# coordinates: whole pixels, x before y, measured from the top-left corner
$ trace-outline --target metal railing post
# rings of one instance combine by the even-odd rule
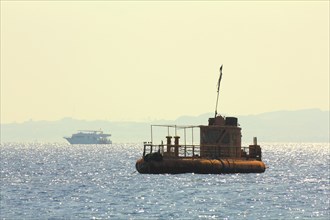
[[[151,145],[153,142],[153,132],[152,131],[153,125],[151,125]]]

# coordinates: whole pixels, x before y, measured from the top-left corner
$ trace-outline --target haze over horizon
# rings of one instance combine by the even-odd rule
[[[174,120],[142,122],[93,120],[81,120],[70,118],[65,118],[55,121],[28,121],[20,123],[1,124],[0,143],[11,142],[33,142],[37,141],[46,142],[66,142],[62,137],[71,135],[79,130],[102,130],[106,133],[112,134],[111,140],[115,143],[142,143],[150,138],[150,124],[192,125],[196,126],[203,125],[207,125],[209,117],[213,117],[213,113],[209,112],[198,116],[182,116]],[[261,142],[329,142],[329,111],[322,111],[318,109],[306,109],[297,111],[286,111],[272,112],[254,115],[238,116],[238,122],[242,130],[242,141],[250,143],[253,137],[258,137]],[[160,129],[156,129],[153,133],[158,135],[160,139],[164,138],[164,130]],[[194,130],[195,140],[199,138],[199,129]],[[176,135],[183,137],[183,132],[179,130]],[[174,135],[173,130],[169,131]],[[235,115],[225,115],[228,116],[237,116]]]
[[[164,118],[153,118],[155,119],[150,118],[143,120],[118,120],[96,119],[81,119],[68,116],[56,119],[51,120],[43,119],[36,120],[31,118],[24,121],[18,122],[16,121],[4,123],[1,122],[0,124],[4,125],[7,124],[17,124],[31,122],[53,122],[60,121],[68,119],[73,120],[79,120],[89,122],[97,121],[112,122],[116,122],[116,123],[120,122],[141,123],[153,123],[158,121],[163,122],[167,121],[172,122],[179,120],[182,118],[192,118],[197,117],[199,118],[205,115],[203,123],[207,123],[208,118],[205,116],[214,117],[214,112],[209,111],[211,112],[206,112],[199,114],[193,115],[183,114],[178,116],[174,118],[162,119]],[[307,108],[309,109],[287,110],[279,110],[267,112],[259,112],[248,114],[246,114],[234,115],[228,112],[217,112],[219,113],[216,115],[221,115],[225,117],[246,117],[259,115],[276,113],[280,112],[293,113],[295,112],[312,111],[329,112],[329,110],[323,110],[316,108]]]
[[[218,112],[234,115],[245,115],[284,110],[294,110],[315,108],[329,111],[329,1],[278,2],[142,2],[38,1],[1,1],[1,123],[23,122],[29,120],[59,120],[66,117],[87,120],[130,121],[173,120],[183,115],[198,115],[214,111],[216,98],[216,86],[219,75],[219,67],[223,63],[223,75],[221,83]]]

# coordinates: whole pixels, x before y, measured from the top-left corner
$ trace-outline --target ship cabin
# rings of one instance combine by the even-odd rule
[[[237,118],[233,117],[224,117],[220,115],[209,119],[208,125],[190,126],[164,125],[151,125],[151,142],[144,142],[143,158],[147,160],[150,156],[154,159],[161,158],[177,159],[182,158],[197,158],[220,159],[244,159],[249,160],[249,159],[261,161],[261,148],[257,143],[257,139],[254,137],[254,143],[248,147],[241,147],[241,129],[239,126]],[[163,140],[157,145],[153,144],[154,132],[155,127],[163,127],[167,128],[166,145]],[[199,128],[199,143],[195,145],[196,139],[194,136],[194,131]],[[172,137],[171,133],[174,129],[174,134]]]

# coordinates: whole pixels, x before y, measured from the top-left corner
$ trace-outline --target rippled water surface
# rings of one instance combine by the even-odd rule
[[[135,161],[141,156],[142,144],[121,144],[90,146],[83,145],[72,146],[64,144],[20,144],[3,143],[1,147],[1,178],[0,215],[1,219],[330,219],[330,208],[329,163],[330,159],[329,144],[262,144],[263,158],[268,167],[265,173],[259,174],[199,175],[195,174],[163,175],[143,175],[135,172]]]

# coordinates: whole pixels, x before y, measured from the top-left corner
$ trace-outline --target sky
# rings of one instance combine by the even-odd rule
[[[223,73],[220,90],[218,113],[233,116],[255,114],[272,111],[314,108],[329,111],[329,1],[202,1],[68,1],[5,1],[1,0],[1,123],[23,122],[29,120],[57,120],[67,117],[86,120],[139,121],[161,120],[162,119],[173,120],[182,115],[194,116],[215,111],[217,83],[219,76],[219,67],[223,64]]]

